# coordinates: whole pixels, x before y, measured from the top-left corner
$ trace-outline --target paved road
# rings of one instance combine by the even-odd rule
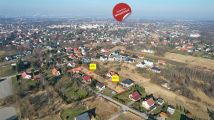
[[[0,108],[0,120],[9,120],[9,118],[12,119],[18,118],[17,117],[16,109],[12,107],[3,107],[5,108]]]
[[[13,94],[12,82],[11,77],[6,78],[5,80],[1,81],[0,82],[0,99],[2,99]]]

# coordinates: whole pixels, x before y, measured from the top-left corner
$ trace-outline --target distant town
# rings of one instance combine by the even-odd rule
[[[0,120],[14,119],[27,120],[214,120],[214,114],[214,77],[214,21],[192,21],[148,20],[128,20],[122,23],[115,22],[110,19],[97,19],[87,18],[83,19],[51,18],[0,18]],[[112,81],[114,75],[120,78],[118,82]],[[96,65],[96,69],[90,70],[90,64]]]

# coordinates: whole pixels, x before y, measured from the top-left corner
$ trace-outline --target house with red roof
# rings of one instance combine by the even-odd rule
[[[31,76],[26,73],[27,72],[22,72],[21,75],[23,79],[31,79]]]
[[[78,68],[74,68],[67,71],[68,72],[77,73],[81,73],[79,72],[83,69],[80,67],[76,67]]]
[[[52,75],[57,76],[61,75],[60,74],[60,71],[59,71],[55,68],[53,68],[52,71]]]
[[[155,106],[155,102],[153,98],[152,97],[148,99],[146,99],[142,102],[142,106],[148,110],[151,110],[157,108]]]
[[[133,92],[133,93],[129,95],[129,98],[133,101],[137,101],[141,99],[141,96],[139,92],[137,91]]]
[[[69,57],[70,59],[74,59],[75,57],[75,55],[74,54],[70,54]]]
[[[86,75],[82,77],[83,81],[86,83],[90,83],[92,79],[91,76]]]
[[[74,50],[74,53],[79,53],[79,49],[77,48],[72,49]]]

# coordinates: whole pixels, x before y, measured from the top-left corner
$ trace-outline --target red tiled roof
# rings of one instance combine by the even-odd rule
[[[68,57],[72,59],[73,58],[74,58],[76,57],[72,54]]]
[[[149,98],[151,99],[146,100],[147,104],[150,106],[154,105],[155,104],[155,100],[154,102],[153,98]]]
[[[74,48],[74,51],[78,51],[78,48]]]
[[[21,73],[22,77],[23,77],[27,76],[26,72],[23,72]]]
[[[77,72],[82,70],[82,68],[80,67],[76,67],[78,68],[73,68],[73,69],[66,71],[69,72]]]
[[[92,78],[91,77],[87,75],[85,75],[84,77],[83,75],[83,80],[88,81]]]
[[[141,98],[141,94],[140,96],[139,92],[136,91],[132,93],[132,98],[135,100],[139,100]]]

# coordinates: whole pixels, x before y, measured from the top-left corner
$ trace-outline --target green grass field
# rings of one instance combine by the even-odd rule
[[[62,120],[74,120],[75,117],[82,113],[86,111],[86,108],[83,106],[76,106],[78,107],[66,109],[61,112],[61,116]]]
[[[0,77],[10,76],[11,75],[15,75],[17,73],[16,70],[13,69],[10,63],[1,63],[0,68]]]

